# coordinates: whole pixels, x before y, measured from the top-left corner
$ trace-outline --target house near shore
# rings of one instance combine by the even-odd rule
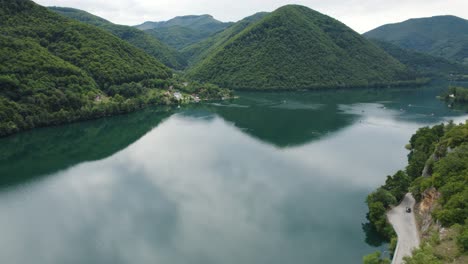
[[[179,92],[174,92],[173,95],[176,100],[180,101],[182,98],[182,94]]]
[[[198,102],[197,103],[201,101],[201,100],[198,95],[194,94],[192,94],[191,97],[194,102]]]

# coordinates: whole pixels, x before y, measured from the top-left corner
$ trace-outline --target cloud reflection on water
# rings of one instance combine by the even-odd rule
[[[354,115],[358,117],[353,124],[329,134],[319,140],[295,147],[281,148],[258,140],[215,115],[174,115],[125,149],[104,160],[82,163],[18,190],[0,193],[0,226],[4,227],[0,241],[0,262],[5,263],[201,263],[205,264],[214,263],[359,263],[363,254],[371,250],[364,242],[361,226],[365,216],[364,196],[369,190],[382,182],[384,177],[404,165],[406,150],[402,147],[420,124],[402,121],[398,112],[382,109],[380,104],[356,104],[340,108],[344,115]]]

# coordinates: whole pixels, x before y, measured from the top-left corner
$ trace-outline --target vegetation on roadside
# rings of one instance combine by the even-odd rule
[[[408,158],[408,165],[405,171],[399,171],[393,176],[387,178],[386,183],[368,196],[367,201],[369,208],[368,218],[377,231],[384,237],[388,239],[394,237],[394,231],[387,221],[386,216],[386,210],[392,205],[396,204],[409,189],[418,202],[422,201],[427,190],[434,189],[441,195],[431,213],[433,220],[432,226],[439,224],[449,232],[444,241],[452,241],[456,249],[451,251],[438,250],[441,240],[432,238],[439,235],[441,228],[435,228],[430,239],[423,241],[420,249],[416,250],[411,258],[407,258],[406,263],[411,264],[453,263],[462,257],[465,261],[468,250],[468,123],[456,125],[451,123],[421,128],[412,136],[407,147],[410,151]]]
[[[388,259],[384,258],[381,257],[381,253],[380,251],[376,251],[376,252],[370,254],[363,257],[363,263],[366,264],[389,264],[392,262]]]

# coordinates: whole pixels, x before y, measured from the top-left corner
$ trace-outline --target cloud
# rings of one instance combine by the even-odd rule
[[[379,0],[350,0],[346,1],[338,0],[323,1],[319,0],[300,0],[293,2],[286,0],[240,0],[236,1],[224,0],[181,0],[177,1],[167,0],[154,1],[150,0],[116,0],[112,1],[104,0],[34,0],[40,4],[46,6],[59,6],[72,7],[85,10],[119,24],[134,25],[147,21],[158,21],[167,20],[175,16],[197,14],[210,14],[222,21],[237,21],[245,17],[260,11],[272,11],[281,6],[292,3],[304,5],[321,12],[334,17],[361,33],[387,23],[399,22],[411,18],[450,14],[468,18],[468,0],[453,0],[449,2],[445,0],[397,0],[393,1]]]

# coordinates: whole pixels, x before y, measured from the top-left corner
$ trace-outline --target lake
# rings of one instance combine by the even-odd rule
[[[434,83],[423,88],[336,90],[332,91],[271,93],[241,92],[238,99],[167,109],[151,108],[132,114],[61,126],[33,130],[0,140],[0,263],[109,263],[208,264],[361,263],[362,256],[387,247],[365,226],[367,209],[365,199],[368,193],[385,181],[386,176],[404,168],[408,151],[404,147],[413,133],[420,127],[450,120],[461,122],[468,118],[465,111],[455,111],[434,97],[448,86],[444,83]]]

